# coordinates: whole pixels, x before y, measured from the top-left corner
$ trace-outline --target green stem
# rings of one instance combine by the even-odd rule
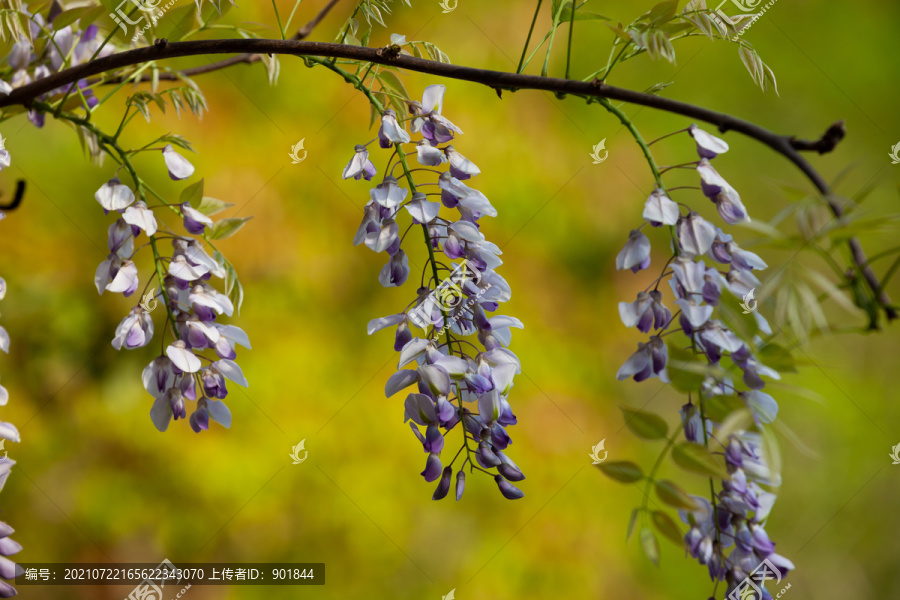
[[[561,16],[562,10],[565,4],[561,1],[558,9],[553,17],[552,26],[549,36],[549,40],[547,52],[545,56],[545,60],[542,69],[541,75],[545,77],[547,76],[548,72],[549,61],[556,32],[558,28]]]
[[[641,511],[646,512],[649,499],[650,487],[654,484],[656,475],[664,459],[680,434],[680,430],[677,430],[671,437],[667,439],[667,443],[660,454],[647,477],[648,484],[647,485],[644,492],[644,498],[641,505]]]
[[[629,131],[636,142],[640,147],[653,174],[658,188],[665,190],[665,186],[663,182],[659,168],[648,145],[641,134],[628,117],[622,110],[612,104],[608,99],[601,98],[597,101],[605,107],[608,111],[617,116],[620,121]]]
[[[622,56],[629,46],[631,42],[626,42],[623,46],[619,53],[613,60],[609,66],[605,69],[604,75],[602,79],[604,82],[608,78],[613,68],[619,63]]]
[[[279,29],[280,33],[281,33],[282,39],[285,39],[285,29],[282,24],[277,6],[275,0],[272,0],[272,4],[275,14]]]
[[[565,79],[569,79],[570,66],[571,60],[571,56],[572,44],[574,28],[574,17],[576,8],[573,1],[570,17],[570,26],[568,34],[568,39],[567,54],[565,74]]]
[[[715,524],[716,530],[716,540],[720,557],[724,561],[724,557],[721,556],[721,534],[718,519],[716,512],[716,498],[714,481],[712,477],[709,477],[710,496],[712,508],[712,518]],[[707,432],[705,412],[702,396],[698,393],[698,403],[701,419],[701,428],[703,433],[704,445],[708,451],[709,445],[709,441]],[[716,581],[716,589],[718,585],[718,578]]]
[[[543,0],[538,0],[534,15],[523,50],[516,73],[521,73],[525,65],[525,58],[530,41]]]

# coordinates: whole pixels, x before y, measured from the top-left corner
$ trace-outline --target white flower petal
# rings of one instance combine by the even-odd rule
[[[645,205],[642,217],[649,221],[666,225],[675,225],[680,215],[678,205],[667,196],[663,190],[656,189],[648,198]]]
[[[427,87],[424,91],[422,105],[423,113],[427,115],[432,112],[440,114],[442,110],[443,97],[447,88],[442,84],[435,84]]]
[[[390,397],[414,383],[418,380],[418,376],[416,370],[410,370],[404,369],[398,371],[391,375],[385,386],[385,396]]]
[[[198,357],[184,347],[184,343],[179,341],[169,345],[166,349],[166,355],[179,370],[188,373],[194,373],[200,370],[201,366],[201,362]]]
[[[127,186],[120,183],[117,179],[113,179],[101,186],[95,194],[95,198],[100,205],[107,211],[116,211],[124,209],[134,202],[135,198],[133,191]]]
[[[145,203],[139,201],[133,206],[126,209],[122,217],[124,221],[130,225],[134,225],[140,228],[149,236],[155,235],[157,228],[157,223],[153,211],[148,209]]]
[[[230,411],[223,401],[207,399],[207,408],[210,418],[217,422],[226,428],[230,428],[232,421],[232,416]]]
[[[370,335],[387,327],[397,325],[407,319],[405,314],[399,314],[397,315],[392,315],[385,317],[373,319],[367,324],[367,333]]]
[[[437,166],[446,161],[446,158],[443,151],[431,145],[424,141],[422,141],[417,146],[417,159],[420,164],[426,166]]]
[[[167,428],[172,417],[172,410],[167,395],[160,395],[154,402],[151,408],[150,415],[152,421],[159,431],[164,432]]]
[[[173,149],[170,143],[163,150],[163,155],[170,177],[174,180],[180,180],[188,178],[194,173],[195,169],[193,165],[185,158]]]
[[[414,199],[408,204],[404,208],[408,211],[410,215],[420,223],[428,223],[438,216],[440,207],[440,203],[427,200],[425,194],[418,192],[414,194]]]
[[[213,363],[213,366],[219,371],[228,379],[244,387],[248,387],[249,383],[243,374],[239,365],[233,361],[226,359],[221,359]]]
[[[413,338],[401,349],[400,354],[398,368],[399,369],[415,360],[425,352],[426,348],[430,346],[431,342],[427,339],[417,338]]]

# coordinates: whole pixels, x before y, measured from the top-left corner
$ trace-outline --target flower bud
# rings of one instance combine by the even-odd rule
[[[438,486],[433,495],[433,500],[440,500],[444,498],[449,491],[451,483],[452,468],[449,466],[443,469],[442,475]]]

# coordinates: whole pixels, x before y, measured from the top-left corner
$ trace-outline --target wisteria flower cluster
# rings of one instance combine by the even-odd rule
[[[402,245],[406,237],[397,221],[408,216],[411,221],[405,232],[419,225],[424,231],[428,254],[416,298],[403,312],[370,321],[368,334],[395,326],[394,349],[400,353],[398,369],[386,383],[385,394],[389,397],[415,384],[418,391],[406,395],[404,415],[427,455],[425,468],[421,474],[427,482],[440,480],[432,498],[444,499],[451,487],[454,464],[464,451],[465,456],[456,471],[455,494],[458,501],[465,490],[465,465],[493,476],[502,495],[511,500],[525,495],[513,483],[526,477],[505,452],[512,442],[505,428],[518,422],[508,401],[515,374],[521,373],[520,361],[509,348],[512,327],[524,327],[517,318],[493,314],[510,298],[511,288],[495,269],[502,264],[500,249],[482,234],[480,218],[498,214],[485,195],[463,183],[481,171],[449,143],[462,131],[442,114],[445,85],[427,86],[421,102],[410,102],[411,132],[422,137],[415,143],[392,109],[383,111],[377,140],[383,149],[394,148],[383,180],[373,188],[353,243],[389,256],[378,277],[384,287],[401,286],[410,276],[409,258]],[[343,172],[343,178],[371,180],[378,173],[365,144],[357,146],[353,157]],[[457,453],[446,467],[441,459],[446,435],[461,423],[463,441]],[[414,169],[437,180],[415,183],[405,157],[414,155],[422,168]],[[392,173],[401,167],[413,195]],[[425,193],[419,189],[437,185],[437,191]],[[424,330],[424,334],[414,335],[411,326]],[[441,217],[442,207],[453,216]]]
[[[659,277],[631,303],[619,303],[621,322],[651,335],[621,367],[616,378],[640,381],[657,377],[689,395],[680,413],[687,447],[676,447],[676,462],[683,466],[692,464],[685,456],[699,457],[699,464],[717,464],[720,460],[707,450],[711,441],[720,445],[726,468],[712,469],[707,475],[721,474],[721,489],[714,498],[688,498],[679,492],[681,517],[690,527],[684,541],[691,556],[707,567],[714,581],[726,581],[731,590],[765,559],[786,571],[794,568],[789,560],[775,553],[764,527],[776,495],[760,486],[780,486],[780,478],[770,470],[760,431],[777,417],[778,403],[763,391],[765,378],[780,379],[779,373],[761,362],[760,351],[767,345],[759,334],[771,335],[772,329],[759,312],[729,310],[736,301],[761,284],[755,273],[767,267],[758,255],[740,248],[731,236],[687,206],[672,200],[661,184],[648,198],[643,209],[644,224],[632,233],[617,258],[617,269],[637,271],[650,268],[652,243],[642,228],[670,227],[673,252]],[[694,140],[700,161],[688,164],[698,172],[701,193],[712,202],[725,224],[737,224],[751,219],[737,191],[713,168],[711,161],[730,148],[722,140],[693,125],[686,130]],[[709,415],[708,405],[716,401],[747,413],[746,429],[720,432],[722,423]],[[659,285],[667,276],[678,312],[665,305]],[[740,373],[743,383],[735,384],[730,373]],[[665,342],[662,336],[681,333]]]
[[[7,557],[17,553],[23,548],[20,544],[9,537],[15,532],[7,523],[0,521],[0,577],[7,580],[12,580],[16,575],[16,564]],[[0,440],[16,442],[21,442],[20,434],[14,424],[7,422],[0,421]],[[2,490],[16,461],[8,457],[8,452],[4,452],[4,456],[0,461],[0,492]],[[10,338],[5,328],[0,324],[0,349],[5,353],[9,353],[10,343]],[[15,596],[17,592],[12,586],[4,581],[0,581],[0,598],[7,598]],[[2,149],[0,153],[0,171],[10,165],[10,156],[8,150]],[[0,406],[5,406],[10,398],[7,389],[0,384]],[[0,276],[0,300],[4,299],[6,292],[6,281]],[[0,211],[0,220],[5,219],[5,214]]]
[[[166,346],[164,329],[162,351],[143,371],[143,386],[155,399],[149,415],[159,431],[165,431],[172,419],[176,420],[187,417],[187,402],[196,403],[188,421],[195,432],[208,429],[210,419],[230,428],[231,412],[222,400],[228,395],[226,379],[245,387],[249,385],[235,359],[237,345],[251,348],[247,333],[235,326],[216,322],[221,315],[232,316],[235,308],[231,299],[210,284],[212,277],[226,278],[226,270],[222,262],[207,253],[202,242],[190,236],[172,233],[166,237],[171,241],[172,253],[168,256],[156,256],[156,242],[160,237],[154,211],[142,200],[136,199],[134,191],[117,179],[111,179],[96,192],[95,198],[107,214],[114,214],[118,218],[109,226],[108,239],[109,257],[96,268],[95,284],[100,295],[107,291],[131,297],[139,286],[138,268],[133,260],[142,234],[146,235],[154,252],[155,275],[162,286],[158,292],[145,293],[140,303],[133,307],[117,327],[112,344],[117,350],[145,347],[153,338],[154,324],[150,314],[161,298],[174,339]],[[185,231],[194,235],[203,235],[207,228],[213,226],[213,220],[188,202],[169,207],[180,214]],[[170,177],[178,181],[190,176],[194,170],[191,163],[168,145],[162,151]],[[144,290],[155,281],[151,276]]]
[[[61,10],[51,10],[46,20],[42,14],[30,15],[29,25],[32,40],[45,40],[44,44],[37,47],[25,38],[15,42],[8,57],[13,72],[10,82],[0,80],[0,93],[8,94],[13,90],[67,68],[84,63],[95,57],[100,58],[111,55],[117,51],[116,45],[103,41],[95,24],[88,25],[82,32],[75,23],[52,32],[53,21]],[[94,108],[99,102],[86,79],[80,79],[77,83],[55,89],[39,98],[43,101],[59,95],[69,94],[80,97],[87,108]],[[44,127],[45,113],[32,109],[27,116],[36,127]]]

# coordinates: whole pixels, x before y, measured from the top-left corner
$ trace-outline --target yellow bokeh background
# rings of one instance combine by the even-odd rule
[[[500,216],[483,220],[483,233],[503,249],[501,273],[513,288],[512,300],[500,310],[525,322],[510,346],[523,364],[510,398],[518,419],[509,453],[527,475],[524,500],[506,501],[487,476],[470,475],[463,500],[431,501],[433,487],[419,476],[426,456],[403,420],[402,394],[386,400],[382,387],[396,366],[392,331],[366,336],[368,320],[399,312],[415,295],[415,283],[384,290],[376,279],[385,257],[350,244],[369,194],[367,183],[339,179],[355,145],[374,138],[365,97],[332,73],[283,56],[279,86],[270,88],[261,64],[199,76],[210,107],[202,120],[154,109],[151,124],[135,118],[122,143],[135,148],[168,131],[191,140],[196,174],[187,182],[170,182],[159,152],[137,158],[141,174],[174,203],[187,183],[205,178],[206,194],[236,205],[220,216],[254,216],[242,232],[218,245],[236,266],[247,295],[242,311],[230,321],[248,332],[254,348],[237,354],[251,387],[229,386],[233,426],[196,434],[181,420],[161,435],[148,418],[152,400],[140,384],[141,369],[157,354],[162,315],[156,312],[157,336],[147,348],[117,353],[109,344],[116,326],[136,300],[95,292],[92,273],[105,256],[108,218],[92,195],[116,170],[111,161],[98,168],[85,158],[71,129],[54,121],[37,130],[21,116],[0,125],[13,161],[0,178],[6,199],[20,177],[29,183],[24,203],[0,224],[0,270],[8,285],[1,318],[12,339],[11,352],[0,360],[0,375],[11,396],[1,418],[19,425],[23,442],[6,446],[17,463],[0,498],[1,518],[17,529],[21,562],[325,562],[324,587],[194,587],[184,596],[193,599],[439,599],[453,589],[459,600],[577,598],[697,600],[713,593],[705,570],[662,537],[659,569],[643,557],[636,539],[625,542],[626,523],[644,488],[617,484],[590,466],[589,449],[603,438],[611,460],[636,460],[648,471],[661,446],[639,440],[624,427],[619,404],[662,413],[675,428],[684,398],[658,381],[616,382],[614,373],[644,336],[621,325],[616,305],[647,286],[667,257],[665,236],[655,235],[652,268],[638,275],[615,271],[615,256],[635,225],[654,180],[629,133],[598,105],[531,91],[502,94],[477,84],[448,80],[443,114],[465,131],[453,144],[483,171],[470,184],[487,194]],[[797,353],[802,369],[769,390],[780,402],[779,417],[803,443],[780,434],[784,482],[767,528],[779,552],[795,562],[790,599],[898,598],[900,468],[887,455],[900,440],[896,325],[876,334],[843,333],[816,337]],[[674,80],[663,95],[737,115],[779,132],[815,139],[834,121],[844,118],[849,134],[833,154],[808,157],[829,179],[851,166],[836,191],[849,199],[874,180],[878,184],[859,209],[880,217],[896,211],[900,170],[886,155],[900,137],[896,3],[866,0],[826,10],[821,2],[782,0],[745,34],[777,75],[780,95],[755,88],[733,45],[695,37],[676,43],[677,65],[641,57],[617,67],[609,83],[639,90]],[[384,46],[392,32],[435,43],[457,64],[514,71],[536,3],[463,1],[445,15],[437,0],[418,1],[399,7],[369,43]],[[755,141],[729,133],[730,152],[716,159],[716,168],[739,190],[754,220],[767,221],[795,198],[782,187],[810,188],[796,168]],[[613,33],[599,21],[576,23],[571,74],[582,77],[605,64]],[[116,587],[21,587],[23,599],[119,599],[130,590]],[[624,107],[648,140],[687,126],[691,121],[647,108]],[[626,23],[651,7],[648,2],[592,1],[584,8]],[[661,165],[694,160],[693,143],[684,133],[653,146]],[[828,268],[813,256],[760,248],[770,269]],[[270,2],[240,2],[225,21],[275,24]],[[309,39],[330,41],[352,6],[342,2]],[[667,463],[661,472],[696,494],[708,493],[707,482]],[[93,117],[107,131],[116,127],[127,88]],[[870,256],[896,245],[896,229],[863,237]],[[416,280],[425,256],[421,236],[412,231],[405,244]],[[865,317],[827,305],[838,328],[863,327]],[[401,78],[414,98],[438,78],[406,72]],[[567,28],[558,34],[549,73],[562,76]],[[676,197],[711,216],[710,203],[694,191]],[[308,0],[298,9],[297,25],[312,17],[325,2]],[[605,138],[609,160],[592,165],[590,148]],[[310,456],[293,466],[288,452],[303,439]],[[302,138],[308,156],[294,165],[287,153]],[[752,230],[732,228],[739,243],[759,237]],[[388,153],[373,149],[373,161],[382,173]],[[185,67],[214,60],[198,56],[174,63]],[[150,273],[147,253],[140,257],[142,285]],[[546,6],[537,27],[538,40],[549,25]],[[448,438],[445,459],[455,452],[457,432]],[[893,257],[875,263],[882,275]],[[294,2],[278,1],[284,15]]]

